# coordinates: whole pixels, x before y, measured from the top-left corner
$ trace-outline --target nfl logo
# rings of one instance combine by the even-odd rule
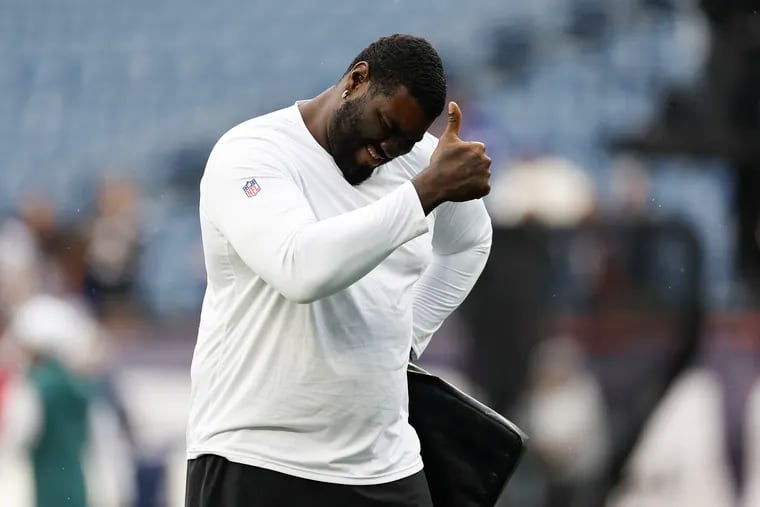
[[[247,197],[253,197],[257,195],[261,189],[260,185],[259,185],[255,179],[251,179],[244,185],[243,189]]]

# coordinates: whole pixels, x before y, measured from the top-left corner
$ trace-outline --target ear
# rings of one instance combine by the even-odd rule
[[[364,90],[368,87],[369,77],[369,64],[365,61],[361,61],[356,63],[346,76],[347,80],[345,89],[348,90],[349,94],[353,95],[357,92],[363,93]]]

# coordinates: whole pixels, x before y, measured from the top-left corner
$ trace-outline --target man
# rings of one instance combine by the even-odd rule
[[[356,57],[338,83],[315,98],[248,121],[227,132],[212,150],[201,184],[200,217],[208,281],[192,368],[192,403],[188,431],[188,468],[186,502],[187,506],[404,506],[432,506],[423,470],[419,441],[408,421],[406,369],[410,355],[418,356],[442,321],[464,300],[485,265],[491,242],[491,223],[480,198],[489,192],[490,161],[482,143],[464,142],[457,137],[462,115],[456,103],[449,103],[449,125],[439,141],[426,132],[445,104],[446,86],[441,59],[425,39],[396,34],[374,42]]]

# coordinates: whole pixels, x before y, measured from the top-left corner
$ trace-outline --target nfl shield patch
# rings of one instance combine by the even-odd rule
[[[247,197],[253,197],[257,195],[261,189],[260,185],[256,182],[255,178],[253,178],[247,182],[243,188],[244,192]]]

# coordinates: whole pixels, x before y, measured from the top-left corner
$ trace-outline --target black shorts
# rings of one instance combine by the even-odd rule
[[[433,507],[424,471],[419,472],[409,477],[388,483],[376,485],[344,485],[321,482],[300,478],[262,468],[230,462],[224,458],[208,454],[188,461],[185,507],[414,507]]]

